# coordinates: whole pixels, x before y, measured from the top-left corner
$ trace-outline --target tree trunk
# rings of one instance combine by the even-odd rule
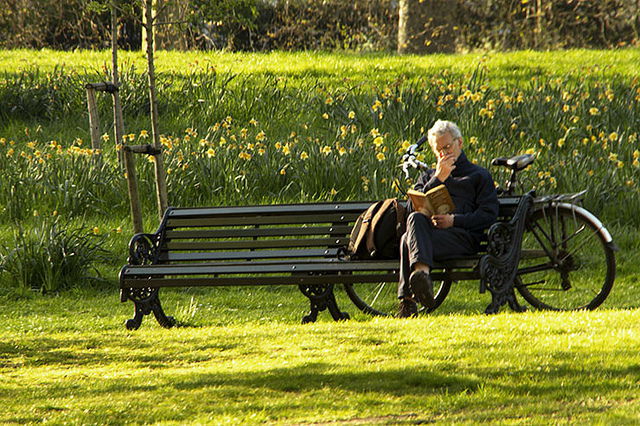
[[[118,21],[117,16],[117,8],[114,0],[111,6],[111,24],[112,64],[112,81],[116,88],[112,95],[113,99],[114,130],[117,155],[121,166],[124,166],[127,182],[127,186],[134,234],[143,232],[142,210],[141,208],[138,189],[137,176],[135,168],[135,161],[132,153],[126,152],[123,148],[124,125],[121,105],[119,95],[119,77],[117,57],[118,33],[117,25]]]
[[[399,0],[398,42],[397,53],[451,53],[455,51],[456,44],[455,35],[455,22],[457,6],[457,0]]]
[[[151,125],[152,140],[155,147],[159,152],[154,157],[157,197],[157,202],[160,221],[168,205],[168,200],[166,180],[166,175],[163,162],[162,147],[159,136],[158,116],[155,83],[154,53],[153,18],[153,0],[146,0],[145,7],[147,43],[148,77],[150,105]]]

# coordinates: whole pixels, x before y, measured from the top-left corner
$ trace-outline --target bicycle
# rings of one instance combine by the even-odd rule
[[[611,292],[615,278],[615,252],[617,248],[610,233],[596,216],[579,205],[587,190],[571,194],[552,194],[534,198],[533,206],[527,218],[521,245],[522,249],[514,285],[518,292],[530,305],[541,310],[592,310],[601,305]],[[397,283],[380,283],[374,286],[370,284],[346,284],[345,288],[350,299],[363,312],[373,315],[392,315],[397,307]],[[510,174],[505,187],[498,187],[498,196],[502,206],[515,206],[523,194],[516,192],[519,185],[518,173],[529,167],[536,160],[533,155],[526,154],[508,158],[502,157],[493,159],[491,165],[509,168]],[[477,261],[480,256],[470,256],[467,265],[471,270],[459,272],[448,270],[444,261],[443,272],[433,271],[435,305],[428,309],[423,307],[422,311],[431,312],[441,305],[449,293],[453,281],[477,279]],[[417,143],[410,146],[403,157],[401,167],[407,178],[411,169],[424,169],[429,167],[415,158],[426,138],[422,137]],[[456,265],[465,265],[465,256],[456,259]]]

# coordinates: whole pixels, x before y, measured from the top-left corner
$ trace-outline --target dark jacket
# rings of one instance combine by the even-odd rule
[[[485,230],[497,220],[499,206],[494,182],[488,170],[469,162],[463,151],[455,163],[456,167],[444,183],[434,176],[436,170],[430,169],[423,173],[416,184],[414,189],[425,192],[443,183],[447,188],[456,207],[454,213],[454,227],[459,227],[468,230],[479,243]]]

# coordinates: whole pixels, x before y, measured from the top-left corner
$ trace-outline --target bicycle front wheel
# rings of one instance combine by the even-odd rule
[[[382,282],[378,283],[345,284],[345,289],[347,294],[353,303],[364,313],[375,316],[391,316],[396,314],[398,310],[399,300],[397,296],[398,282],[393,283]],[[425,308],[421,311],[429,313],[433,311],[440,306],[447,296],[450,290],[452,281],[448,280],[434,281],[434,296],[435,302],[433,307],[429,308]]]
[[[559,310],[594,309],[603,303],[611,291],[615,277],[615,258],[610,236],[599,220],[583,208],[571,204],[559,203],[547,206],[533,212],[523,236],[522,255],[518,269],[517,288],[526,301],[538,309],[551,310]]]

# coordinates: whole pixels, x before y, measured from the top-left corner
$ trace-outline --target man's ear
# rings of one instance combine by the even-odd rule
[[[460,145],[460,149],[464,148],[463,147],[464,141],[462,137],[460,137],[459,140]]]

